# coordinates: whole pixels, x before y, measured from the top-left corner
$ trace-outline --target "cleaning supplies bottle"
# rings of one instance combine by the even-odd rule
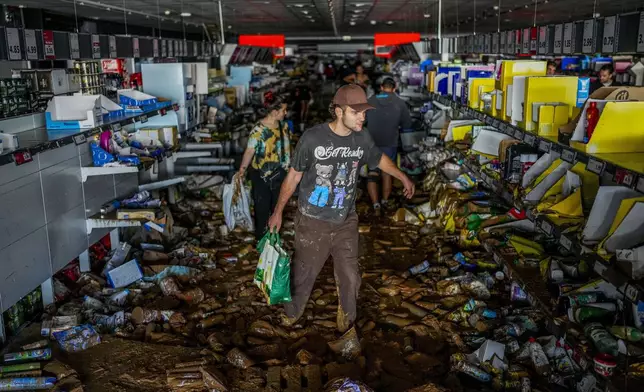
[[[591,137],[598,122],[599,118],[599,110],[596,102],[590,102],[588,107],[586,111],[586,126],[584,139],[584,143],[588,143]]]
[[[618,343],[608,332],[600,323],[595,322],[589,324],[584,327],[584,332],[587,337],[592,341],[596,348],[598,352],[612,355],[617,357],[618,353]]]
[[[542,376],[550,372],[550,365],[548,359],[541,346],[534,338],[529,338],[529,345],[530,357],[532,361],[534,367],[537,373]]]

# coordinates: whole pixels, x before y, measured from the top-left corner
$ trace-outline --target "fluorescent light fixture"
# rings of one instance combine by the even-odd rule
[[[430,18],[431,15],[429,14],[424,14],[424,18]]]
[[[111,11],[111,8],[109,7],[106,8],[107,11]]]
[[[499,8],[496,4],[493,8],[494,10],[498,10]]]
[[[309,11],[305,10],[304,10],[300,12],[304,13],[302,14],[308,15],[309,13]]]
[[[297,7],[298,8],[302,8],[307,6],[304,4],[295,4],[293,6]]]
[[[310,22],[313,23],[316,21],[314,19],[310,19]]]
[[[352,5],[356,7],[360,7],[373,5],[372,4],[372,3],[353,3]]]
[[[165,10],[164,14],[165,12],[165,15],[170,15],[171,11],[169,10]]]
[[[232,29],[232,26],[230,25],[227,26],[228,29]]]
[[[19,8],[22,9],[24,8],[24,5],[19,5]]]
[[[190,17],[191,15],[191,13],[187,12],[183,12],[179,15],[182,17]]]

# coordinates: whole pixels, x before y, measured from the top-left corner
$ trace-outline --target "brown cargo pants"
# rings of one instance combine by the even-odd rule
[[[292,274],[292,302],[285,304],[286,315],[290,318],[299,318],[303,314],[316,279],[329,256],[333,258],[335,280],[339,296],[338,320],[338,329],[343,332],[347,330],[356,319],[356,303],[361,281],[358,265],[358,246],[359,242],[358,223],[358,216],[354,211],[343,223],[333,223],[308,217],[298,212],[295,219],[295,252],[291,266]]]

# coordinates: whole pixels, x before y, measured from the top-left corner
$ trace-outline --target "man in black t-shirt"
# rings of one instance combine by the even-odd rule
[[[280,231],[283,210],[299,183],[298,210],[295,220],[295,251],[292,264],[293,279],[292,283],[293,301],[285,306],[286,316],[282,323],[287,326],[294,324],[302,315],[314,284],[329,255],[333,257],[335,276],[340,299],[337,320],[338,329],[343,332],[349,329],[356,317],[356,302],[361,280],[358,268],[358,219],[355,209],[359,168],[365,164],[376,167],[398,179],[403,183],[405,196],[412,198],[415,185],[396,166],[392,161],[377,148],[368,132],[362,128],[367,110],[372,108],[367,102],[366,95],[361,87],[351,84],[340,88],[336,93],[331,108],[334,121],[318,125],[305,132],[299,141],[292,159],[292,166],[281,188],[279,200],[268,224],[270,231]]]

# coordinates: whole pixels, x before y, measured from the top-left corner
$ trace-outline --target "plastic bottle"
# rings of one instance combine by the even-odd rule
[[[412,267],[408,269],[409,274],[412,276],[423,273],[429,269],[430,265],[430,264],[428,260],[426,260],[421,263]]]
[[[589,324],[584,327],[584,332],[587,337],[592,341],[596,348],[598,352],[614,356],[618,356],[618,343],[608,332],[600,323],[595,322]]]
[[[586,111],[586,126],[584,140],[585,143],[588,143],[591,137],[598,122],[599,118],[599,110],[596,102],[590,102],[588,107]]]
[[[536,371],[539,375],[544,375],[550,372],[550,365],[548,359],[541,346],[534,338],[529,338],[529,346],[530,356],[534,367]]]
[[[568,311],[568,316],[571,321],[583,324],[589,321],[597,321],[605,318],[613,314],[614,314],[614,310],[610,309],[610,307],[596,306],[590,306],[593,305],[605,305],[603,304],[592,304],[590,305],[581,307],[576,309],[570,308]]]
[[[637,342],[642,340],[642,333],[635,328],[627,326],[613,326],[609,328],[610,333],[617,337],[621,339],[627,340],[631,342]]]

